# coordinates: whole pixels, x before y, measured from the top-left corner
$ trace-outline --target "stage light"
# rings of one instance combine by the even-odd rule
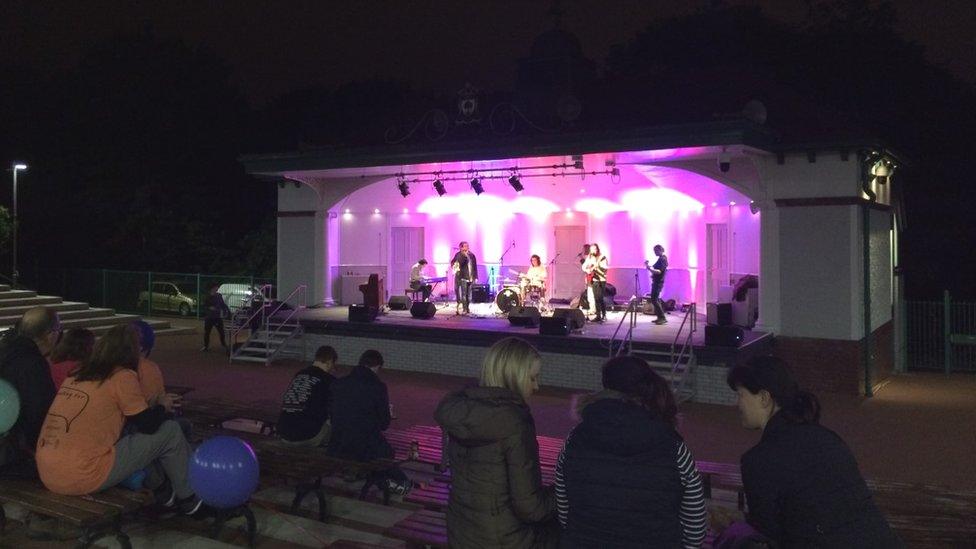
[[[350,214],[351,213],[351,209],[347,208],[346,207],[345,212],[346,214]]]
[[[712,207],[716,207],[717,206],[717,202],[712,202],[711,205]]]
[[[517,193],[521,193],[524,189],[524,188],[519,179],[518,175],[513,175],[508,179],[509,183],[512,187]]]
[[[736,204],[736,202],[734,201],[730,201],[729,204],[729,206],[735,206]]]
[[[438,178],[433,182],[433,186],[437,192],[438,196],[442,196],[447,193],[443,183]]]
[[[476,195],[481,195],[484,191],[483,187],[481,183],[477,177],[471,179],[470,184]]]
[[[409,185],[406,180],[402,179],[397,184],[400,193],[405,199],[410,193]]]
[[[380,214],[380,210],[377,208],[376,207],[373,211],[373,213],[377,215]]]
[[[403,209],[403,214],[408,214],[409,212],[410,211],[406,208]]]

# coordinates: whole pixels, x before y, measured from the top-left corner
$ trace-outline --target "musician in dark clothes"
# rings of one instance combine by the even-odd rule
[[[659,244],[653,247],[654,255],[657,256],[657,260],[652,266],[646,259],[645,264],[646,268],[651,272],[652,283],[651,292],[651,300],[656,316],[655,324],[666,324],[667,320],[660,297],[663,290],[666,272],[668,268],[668,259],[664,252],[664,247]]]
[[[205,318],[204,335],[204,344],[201,350],[205,352],[209,350],[210,331],[215,327],[222,346],[227,350],[227,346],[224,333],[223,314],[230,316],[230,311],[222,297],[218,292],[219,284],[214,283],[209,287],[209,292],[204,301]]]
[[[471,292],[471,286],[477,279],[477,261],[475,255],[470,252],[468,242],[464,241],[459,243],[459,250],[451,260],[451,264],[455,279],[455,290],[458,312],[460,315],[463,306],[463,313],[468,315]]]

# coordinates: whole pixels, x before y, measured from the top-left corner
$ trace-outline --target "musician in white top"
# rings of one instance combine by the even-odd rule
[[[594,243],[590,245],[589,254],[585,259],[582,269],[587,275],[588,281],[593,290],[593,296],[596,303],[596,322],[602,322],[606,320],[606,309],[604,299],[604,291],[606,286],[608,266],[608,258],[602,254],[598,244]]]
[[[413,265],[410,272],[409,279],[410,288],[414,290],[421,291],[423,295],[423,301],[428,301],[432,291],[432,285],[426,283],[426,277],[424,273],[424,269],[428,263],[426,259],[422,258]]]
[[[532,255],[530,258],[530,267],[524,277],[524,278],[529,286],[535,286],[544,290],[545,288],[547,276],[547,271],[546,267],[542,265],[540,256],[536,255]]]

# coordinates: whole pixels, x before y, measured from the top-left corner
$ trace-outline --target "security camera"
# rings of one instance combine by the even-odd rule
[[[718,165],[721,172],[725,173],[729,172],[731,165],[731,155],[724,151],[718,155]]]

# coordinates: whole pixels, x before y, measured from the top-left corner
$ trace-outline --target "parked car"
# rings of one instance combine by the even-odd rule
[[[160,311],[176,312],[181,315],[186,316],[197,311],[197,304],[195,299],[182,293],[176,284],[169,282],[153,282],[152,287],[151,312]],[[141,291],[138,297],[137,308],[142,310],[149,305],[150,295],[148,291]]]
[[[231,311],[236,311],[243,308],[250,308],[256,302],[263,302],[264,298],[259,289],[247,284],[242,284],[226,283],[219,286],[218,291]]]

